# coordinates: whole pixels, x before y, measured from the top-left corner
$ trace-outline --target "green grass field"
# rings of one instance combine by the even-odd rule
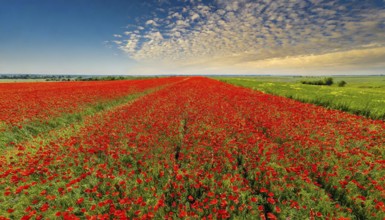
[[[228,77],[216,78],[216,79],[239,86],[247,87],[267,93],[287,97],[304,102],[311,103],[329,108],[336,109],[376,119],[385,119],[385,76],[347,76],[333,77],[334,83],[332,86],[325,86],[307,85],[301,84],[301,80],[314,80],[323,79],[320,77],[282,77],[264,76],[262,77],[242,77],[232,78]],[[348,83],[343,87],[338,87],[337,83],[343,80]]]

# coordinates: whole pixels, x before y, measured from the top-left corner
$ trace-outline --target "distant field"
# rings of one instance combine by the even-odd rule
[[[304,102],[311,103],[329,108],[345,111],[355,114],[361,115],[375,119],[385,119],[385,76],[370,76],[366,77],[356,76],[357,77],[350,76],[348,77],[333,77],[335,83],[331,86],[326,86],[304,85],[299,82],[303,80],[315,80],[323,78],[309,77],[258,77],[216,78],[222,81],[239,86],[247,87],[267,93],[287,97]],[[343,87],[338,87],[337,83],[342,80],[348,83]]]

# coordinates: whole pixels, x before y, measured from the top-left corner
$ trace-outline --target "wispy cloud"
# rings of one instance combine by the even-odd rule
[[[216,0],[209,3],[204,3],[199,0],[185,0],[180,4],[174,4],[170,1],[163,1],[159,3],[166,6],[162,12],[152,14],[150,18],[143,18],[136,26],[132,26],[122,34],[116,34],[115,44],[133,59],[139,62],[162,63],[166,66],[170,64],[176,65],[181,68],[205,68],[218,69],[229,66],[240,69],[277,68],[295,68],[299,67],[318,68],[345,66],[350,67],[354,66],[383,65],[385,42],[385,2],[356,0],[346,1],[314,0],[305,1],[299,0],[266,0],[262,1],[248,0]]]

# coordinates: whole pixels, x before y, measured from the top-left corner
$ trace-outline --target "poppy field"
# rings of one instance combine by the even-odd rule
[[[41,133],[0,146],[0,219],[347,219],[385,219],[385,123],[381,120],[374,120],[336,110],[332,110],[282,97],[268,94],[203,77],[174,77],[155,79],[103,82],[0,84],[1,132],[6,133],[36,123],[44,124],[65,114],[75,114],[93,106],[119,99],[125,101],[117,102],[111,107],[81,115],[81,120],[68,122],[65,126],[50,127]]]

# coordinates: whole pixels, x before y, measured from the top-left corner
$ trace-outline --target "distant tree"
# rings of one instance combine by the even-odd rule
[[[325,85],[328,85],[329,86],[333,84],[333,78],[329,77],[324,79]]]
[[[341,81],[339,81],[338,84],[339,87],[344,87],[347,83],[343,80]]]

